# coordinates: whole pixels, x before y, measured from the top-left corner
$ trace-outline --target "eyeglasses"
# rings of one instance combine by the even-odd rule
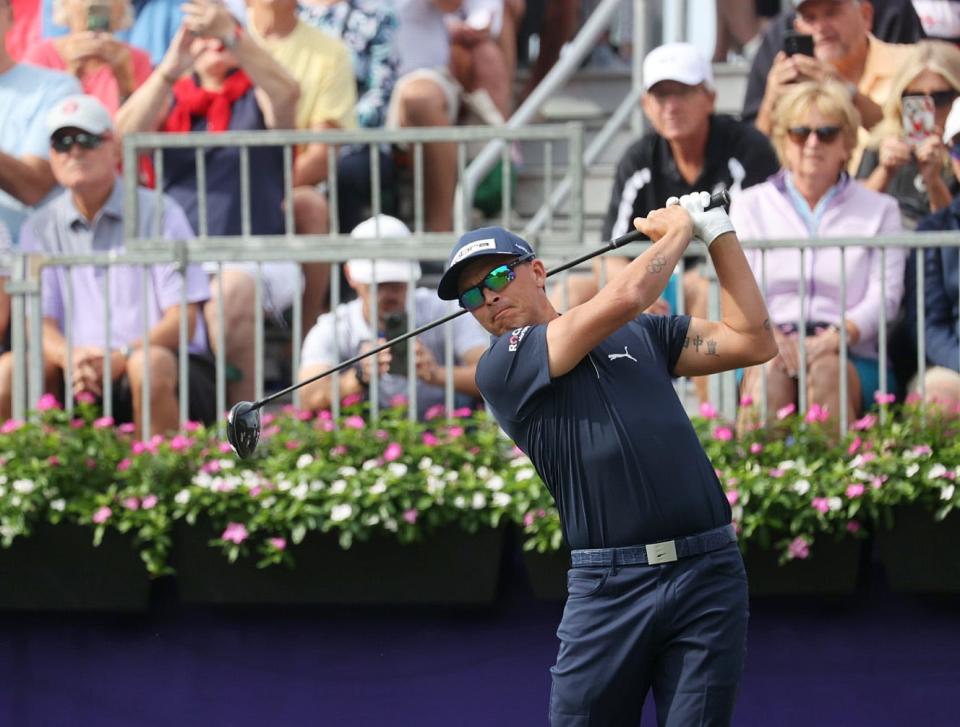
[[[103,136],[91,134],[87,132],[80,131],[75,133],[55,134],[51,139],[51,145],[54,150],[60,153],[68,153],[75,144],[86,150],[91,150],[100,146],[104,140]]]
[[[958,95],[958,91],[951,89],[927,93],[912,93],[906,92],[901,95],[901,99],[929,97],[933,100],[935,107],[940,108],[951,106]]]
[[[462,307],[468,310],[476,310],[484,304],[484,288],[497,292],[504,290],[507,285],[515,279],[516,275],[514,267],[533,258],[534,253],[527,253],[507,263],[492,269],[479,284],[465,290],[459,294],[459,302]]]
[[[815,134],[819,142],[825,144],[833,142],[839,135],[841,130],[839,126],[833,125],[813,128],[806,126],[791,127],[787,130],[787,134],[791,141],[799,145],[804,144],[811,133]]]

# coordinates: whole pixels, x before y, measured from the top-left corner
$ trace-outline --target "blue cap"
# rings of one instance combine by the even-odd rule
[[[458,285],[460,272],[470,262],[480,257],[494,255],[505,255],[520,256],[534,254],[531,247],[524,239],[501,227],[484,227],[465,233],[458,241],[452,250],[448,259],[447,268],[438,285],[438,295],[443,300],[455,300],[458,296]]]

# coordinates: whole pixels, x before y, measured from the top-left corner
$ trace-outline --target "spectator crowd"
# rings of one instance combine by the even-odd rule
[[[204,147],[200,174],[194,149],[164,148],[157,169],[145,155],[136,170],[121,170],[120,144],[124,134],[451,126],[469,110],[495,122],[508,118],[576,30],[579,3],[508,0],[0,0],[0,199],[0,247],[55,255],[121,250],[125,243],[121,174],[140,179],[138,233],[182,241],[196,236],[325,235],[335,226],[356,238],[406,238],[396,189],[409,155],[392,146],[300,144],[288,161],[282,146],[250,146],[248,182],[241,184],[243,159],[238,147]],[[688,43],[665,43],[644,57],[642,108],[650,128],[618,161],[602,238],[620,236],[669,197],[704,189],[731,192],[731,216],[742,240],[845,238],[960,229],[960,3],[895,0],[790,0],[778,15],[771,3],[718,3],[718,61],[731,47],[752,62],[744,106],[738,118],[716,112],[717,90],[708,54]],[[330,311],[331,267],[325,263],[236,263],[212,267],[151,265],[151,298],[144,304],[140,273],[131,268],[45,268],[43,275],[44,388],[102,397],[108,371],[118,416],[142,425],[143,370],[150,366],[150,428],[163,431],[177,424],[179,319],[188,321],[190,417],[214,420],[214,354],[224,347],[230,401],[254,398],[256,275],[262,275],[262,313],[280,321],[298,298],[308,325],[299,378],[304,378],[383,339],[402,311],[416,311],[411,328],[448,312],[431,290],[416,286],[422,270],[416,262],[356,260],[342,270],[352,300]],[[747,256],[766,296],[781,354],[761,369],[740,372],[741,393],[758,401],[763,386],[770,411],[798,401],[802,370],[807,401],[822,406],[835,421],[842,406],[857,417],[871,406],[885,363],[891,367],[886,387],[903,395],[923,388],[928,399],[955,409],[960,405],[960,345],[958,341],[958,247],[879,248],[874,247],[751,250]],[[420,336],[404,362],[385,355],[341,376],[340,393],[368,394],[373,378],[382,403],[408,390],[408,374],[418,379],[418,411],[444,400],[444,337]],[[435,142],[423,145],[424,227],[431,232],[452,231],[458,156],[455,144]],[[709,287],[702,259],[692,258],[648,313],[706,315]],[[473,373],[487,338],[466,315],[454,330],[452,382],[459,403],[478,403]],[[572,277],[549,293],[570,306],[587,299],[625,266],[628,259],[605,255],[590,274]],[[10,300],[0,287],[0,419],[11,416]],[[524,90],[514,98],[514,76],[532,21],[542,51]],[[328,407],[333,393],[328,381],[303,390],[308,407]],[[926,377],[917,380],[917,338],[925,337]],[[843,340],[846,344],[847,401],[839,400]],[[880,362],[882,321],[888,322],[888,362]],[[612,51],[626,58],[631,46],[623,40]],[[103,330],[105,307],[111,310],[111,331]],[[385,214],[372,219],[374,198]],[[163,191],[159,208],[149,186]]]

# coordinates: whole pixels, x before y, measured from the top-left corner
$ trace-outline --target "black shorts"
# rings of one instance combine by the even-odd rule
[[[217,421],[218,415],[216,404],[215,363],[209,354],[189,354],[188,367],[188,419],[209,425]],[[128,377],[124,375],[114,382],[113,395],[113,418],[116,423],[133,422],[133,396]]]

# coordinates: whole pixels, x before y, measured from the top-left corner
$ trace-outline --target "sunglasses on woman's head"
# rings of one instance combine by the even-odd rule
[[[815,134],[819,142],[824,143],[829,143],[835,140],[838,136],[841,130],[839,126],[833,125],[812,128],[808,126],[804,126],[790,127],[787,131],[787,135],[793,142],[801,145],[804,144],[811,133]]]
[[[69,152],[72,147],[76,144],[86,150],[91,150],[100,146],[104,140],[103,136],[91,134],[87,132],[80,131],[75,133],[64,133],[54,135],[51,139],[51,145],[55,151],[62,153]]]
[[[514,267],[533,258],[534,253],[527,253],[505,264],[496,267],[489,272],[480,283],[461,292],[458,297],[460,306],[468,310],[476,310],[484,304],[484,288],[497,292],[504,290],[507,285],[515,279],[516,275]]]
[[[950,89],[932,92],[928,94],[922,93],[912,93],[906,92],[902,94],[901,99],[910,98],[915,98],[929,96],[933,101],[935,107],[940,108],[951,106],[958,95],[957,91]]]

